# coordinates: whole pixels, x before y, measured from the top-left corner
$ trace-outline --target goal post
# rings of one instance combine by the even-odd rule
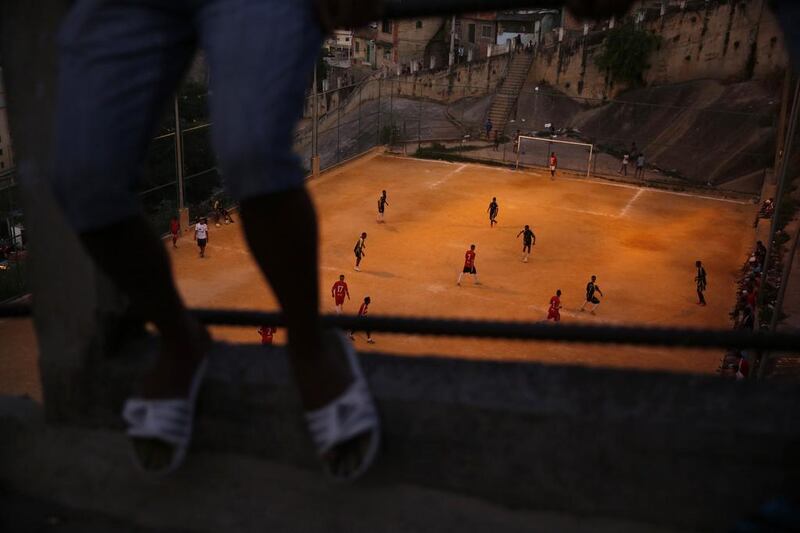
[[[585,173],[588,178],[591,172],[592,159],[594,155],[594,145],[590,143],[584,143],[573,141],[560,140],[546,137],[538,137],[521,135],[518,139],[518,143],[516,147],[516,169],[522,167],[542,167],[549,168],[549,158],[552,152],[556,153],[559,168]]]

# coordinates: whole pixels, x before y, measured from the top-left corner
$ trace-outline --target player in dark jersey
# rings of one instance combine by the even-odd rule
[[[356,271],[360,271],[360,263],[362,259],[365,255],[365,240],[367,237],[367,233],[365,231],[361,235],[354,248],[354,254],[356,258],[356,261],[354,269]]]
[[[593,275],[590,282],[586,285],[586,298],[579,311],[584,311],[587,304],[591,304],[592,306],[590,310],[591,314],[595,314],[595,310],[600,303],[600,301],[595,294],[598,293],[602,296],[604,296],[602,291],[596,283],[596,277],[597,276]]]
[[[698,304],[704,306],[706,305],[706,301],[704,297],[704,292],[707,287],[707,277],[706,272],[700,260],[697,260],[695,265],[697,270],[697,273],[695,278],[696,286],[696,290],[698,298]]]
[[[518,233],[517,238],[521,235],[523,236],[523,249],[522,262],[528,262],[528,258],[531,252],[532,245],[535,245],[536,237],[532,230],[530,229],[529,225],[525,225],[524,229]]]
[[[496,218],[499,212],[499,207],[495,197],[494,196],[488,207],[487,212],[489,213],[490,227],[497,223]]]
[[[462,272],[458,275],[457,285],[461,286],[461,281],[464,274],[473,275],[475,284],[479,284],[475,262],[476,253],[475,251],[476,245],[472,244],[465,254],[465,261],[464,266]]]
[[[387,194],[386,190],[383,190],[381,195],[378,201],[378,206],[377,223],[384,223],[384,215],[385,207],[389,205],[387,201]]]

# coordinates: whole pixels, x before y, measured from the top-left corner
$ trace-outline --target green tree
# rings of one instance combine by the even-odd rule
[[[598,67],[608,70],[615,80],[636,84],[642,84],[644,71],[649,67],[649,58],[660,42],[660,37],[645,30],[637,29],[632,23],[628,23],[609,31],[600,54],[595,57],[595,62]]]

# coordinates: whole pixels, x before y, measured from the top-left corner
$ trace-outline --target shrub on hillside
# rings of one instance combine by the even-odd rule
[[[608,70],[615,80],[641,85],[644,71],[649,67],[649,58],[660,42],[660,37],[645,30],[637,29],[633,24],[629,23],[609,31],[604,43],[602,51],[594,59],[599,68]]]

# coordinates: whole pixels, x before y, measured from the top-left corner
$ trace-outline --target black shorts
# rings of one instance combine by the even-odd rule
[[[205,247],[207,243],[207,239],[197,239],[197,245],[202,248]]]
[[[586,301],[589,303],[595,304],[599,304],[600,302],[600,300],[595,296],[593,296],[589,299],[588,297]]]
[[[497,216],[497,211],[491,211],[489,214],[489,218],[492,220],[496,218]]]
[[[465,266],[463,270],[463,273],[471,274],[476,275],[477,273],[477,271],[475,267],[467,267]]]
[[[358,252],[354,252],[354,256],[355,254],[356,258],[360,258],[359,259],[362,257],[362,253]]]
[[[385,209],[386,208],[383,208],[379,207],[378,210],[379,213],[383,214]]]
[[[532,243],[529,242],[525,242],[523,246],[523,249],[528,249],[526,250],[530,251],[532,246]]]

